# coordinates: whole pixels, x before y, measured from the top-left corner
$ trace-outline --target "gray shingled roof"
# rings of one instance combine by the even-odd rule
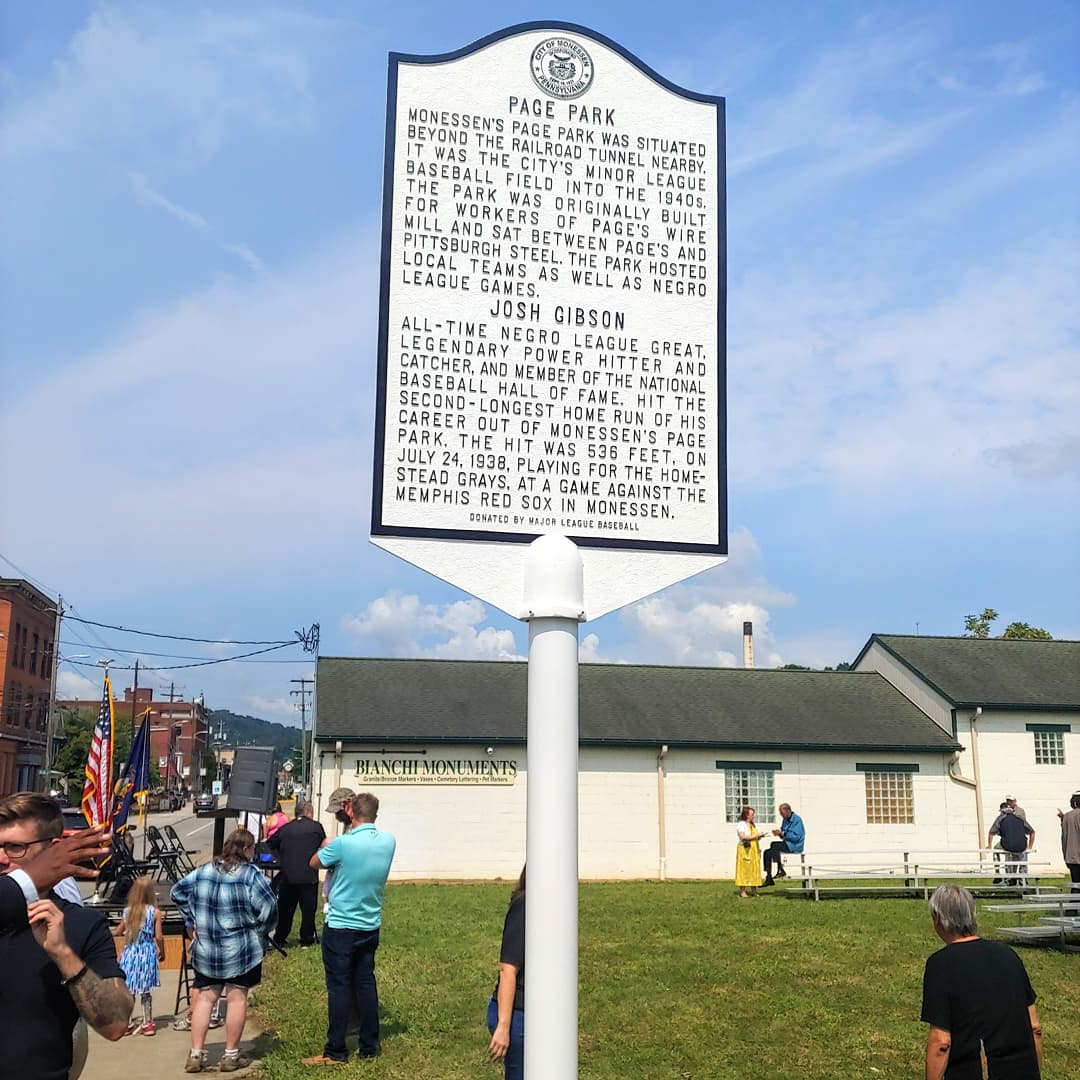
[[[717,747],[953,751],[958,745],[878,673],[845,673],[585,664],[580,667],[579,723],[581,744],[702,746]],[[322,657],[317,663],[317,741],[458,742],[523,742],[525,737],[527,665],[511,662],[403,660]]]
[[[979,705],[1042,710],[1080,710],[1080,642],[989,638],[874,635],[860,653],[859,660],[875,641],[907,667],[928,682],[955,706],[974,707]]]

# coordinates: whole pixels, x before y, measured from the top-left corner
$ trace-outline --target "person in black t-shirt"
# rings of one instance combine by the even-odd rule
[[[492,1035],[488,1051],[493,1059],[503,1059],[506,1080],[524,1080],[524,1041],[525,903],[526,871],[524,867],[505,916],[500,953],[499,975],[496,987],[489,1001],[487,1022]]]
[[[298,904],[301,912],[300,943],[304,947],[314,943],[316,934],[316,914],[318,895],[318,871],[310,867],[310,860],[327,837],[323,825],[313,820],[313,805],[309,802],[298,799],[295,810],[295,819],[274,832],[268,841],[269,848],[277,855],[281,870],[277,883],[278,895],[278,919],[274,940],[277,945],[285,947]]]
[[[132,1005],[107,924],[98,912],[64,901],[47,890],[70,872],[80,877],[96,877],[96,871],[65,865],[74,850],[93,854],[101,842],[101,832],[92,829],[86,841],[61,840],[63,823],[59,805],[48,796],[26,792],[0,798],[0,1012],[5,1024],[4,1056],[0,1064],[0,1077],[17,1076],[22,1080],[67,1080],[73,1061],[72,1032],[80,1016],[103,1037],[116,1041],[125,1033]]]
[[[933,894],[929,903],[935,930],[946,946],[928,957],[924,973],[921,1019],[930,1025],[926,1049],[925,1080],[980,1080],[987,1075],[997,1080],[1039,1080],[1042,1057],[1041,1029],[1035,1004],[1036,996],[1019,955],[1004,944],[979,938],[976,931],[975,904],[972,894],[962,886],[942,885]]]

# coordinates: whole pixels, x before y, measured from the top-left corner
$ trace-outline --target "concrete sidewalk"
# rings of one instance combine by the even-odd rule
[[[158,1033],[151,1037],[136,1033],[113,1043],[91,1031],[89,1037],[89,1054],[80,1080],[159,1080],[163,1077],[184,1075],[183,1067],[190,1048],[190,1032],[172,1030],[179,974],[178,970],[161,970],[161,985],[154,993],[154,1018]],[[207,1063],[202,1072],[217,1074],[217,1063],[224,1050],[224,1026],[210,1031],[206,1041]],[[241,1047],[241,1054],[258,1059],[259,1055],[256,1043],[262,1033],[249,1010]],[[251,1076],[252,1068],[232,1074],[241,1077]],[[186,1015],[186,1008],[182,1001],[180,1016]],[[136,1001],[136,1015],[141,1016],[140,1007]]]

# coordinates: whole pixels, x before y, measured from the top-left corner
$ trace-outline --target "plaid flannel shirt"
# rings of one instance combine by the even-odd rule
[[[191,949],[191,963],[197,971],[210,978],[230,979],[242,975],[260,963],[264,954],[264,941],[276,923],[277,901],[268,879],[249,862],[225,871],[210,861],[174,884],[171,894],[174,902],[187,921],[195,926],[196,937]]]

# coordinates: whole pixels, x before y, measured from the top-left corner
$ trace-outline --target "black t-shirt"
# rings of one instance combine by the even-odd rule
[[[4,1017],[5,1033],[4,1053],[0,1056],[0,1080],[66,1080],[72,1061],[72,1030],[79,1015],[69,990],[60,984],[60,972],[34,938],[23,908],[22,917],[0,927],[0,1016]],[[51,897],[64,914],[65,938],[72,949],[99,977],[125,979],[117,962],[115,944],[104,919],[98,912]]]
[[[277,853],[284,881],[290,884],[313,884],[318,882],[318,870],[310,868],[310,860],[326,837],[325,830],[321,824],[308,817],[301,817],[287,824],[275,832],[268,842],[268,846]]]
[[[921,1020],[951,1033],[951,1045],[946,1080],[981,1080],[980,1041],[984,1048],[993,1080],[1038,1080],[1039,1072],[1028,1008],[1037,999],[1021,960],[1012,949],[998,942],[978,939],[950,944],[929,957],[925,966]]]
[[[517,977],[513,1009],[524,1009],[525,987],[525,896],[521,895],[512,899],[505,917],[500,953],[500,963],[511,964],[517,969]]]

